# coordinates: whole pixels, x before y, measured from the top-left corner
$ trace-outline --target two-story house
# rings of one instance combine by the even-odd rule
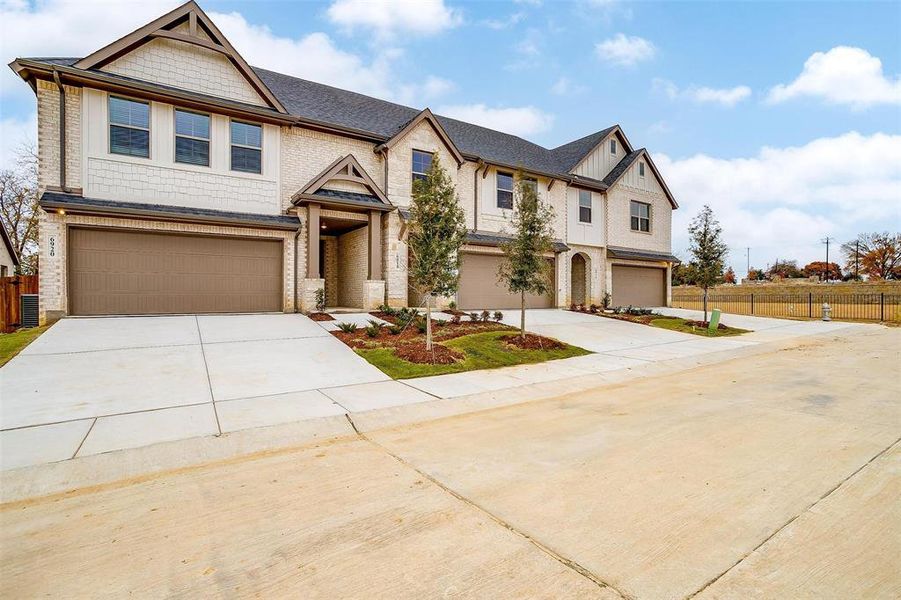
[[[436,155],[454,179],[470,231],[464,251],[457,305],[464,309],[517,307],[519,302],[496,279],[504,231],[513,205],[514,173],[521,168],[556,213],[554,251],[546,257],[554,266],[554,292],[528,301],[532,307],[567,306],[571,303],[600,303],[611,292],[614,305],[666,305],[671,264],[671,213],[678,206],[645,149],[635,149],[617,125],[553,149],[487,128],[248,65],[196,3],[190,2],[84,58],[19,58],[9,65],[34,91],[37,97],[40,204],[40,296],[42,320],[79,315],[313,310],[317,290],[324,287],[327,306],[370,309],[383,303],[396,306],[419,303],[408,288],[406,226],[413,180],[423,175]]]

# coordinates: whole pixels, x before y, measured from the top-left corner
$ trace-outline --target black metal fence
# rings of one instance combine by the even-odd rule
[[[711,292],[708,298],[708,309],[718,308],[725,313],[748,315],[818,319],[822,318],[822,305],[827,302],[831,308],[831,318],[843,320],[890,321],[901,322],[901,294],[885,293],[841,293],[819,292],[777,293],[778,294],[748,292],[740,293],[719,293]],[[703,295],[695,293],[689,294],[674,292],[672,298],[672,307],[679,308],[701,310],[703,306]]]

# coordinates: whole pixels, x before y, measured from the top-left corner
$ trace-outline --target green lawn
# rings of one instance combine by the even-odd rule
[[[648,323],[652,326],[670,330],[693,334],[708,337],[720,337],[740,335],[749,331],[743,329],[728,327],[725,329],[719,329],[712,333],[705,328],[701,328],[690,324],[689,320],[678,318],[664,317],[654,319]]]
[[[16,332],[7,334],[0,334],[0,366],[4,365],[35,339],[47,330],[48,326],[35,328],[23,329]]]
[[[519,333],[504,330],[485,332],[463,336],[441,343],[449,348],[465,353],[465,359],[456,363],[443,365],[434,365],[413,363],[397,358],[392,349],[386,348],[356,350],[362,357],[394,379],[403,379],[523,364],[529,364],[590,354],[588,350],[568,345],[558,350],[524,350],[506,345],[502,339]]]

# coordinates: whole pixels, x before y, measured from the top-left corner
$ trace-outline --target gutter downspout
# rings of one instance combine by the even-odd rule
[[[70,191],[66,183],[66,93],[61,81],[58,70],[53,69],[53,79],[59,90],[59,102],[60,122],[59,141],[60,145],[59,150],[60,159],[59,182],[60,189],[64,192],[68,193]]]
[[[478,213],[479,209],[478,198],[478,192],[479,188],[478,175],[479,171],[483,168],[487,168],[487,166],[483,160],[479,158],[474,174],[474,194],[473,199],[474,203],[473,208],[474,208],[473,219],[473,231],[478,231]]]

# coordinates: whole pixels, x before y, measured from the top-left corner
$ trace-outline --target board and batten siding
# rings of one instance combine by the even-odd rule
[[[621,140],[614,132],[609,135],[587,156],[577,165],[573,172],[578,175],[601,180],[626,156],[626,153]],[[616,139],[617,143],[616,154],[610,152],[609,145],[610,139]]]
[[[592,197],[592,215],[591,223],[583,223],[579,221],[579,201],[580,189],[568,186],[566,211],[567,219],[567,229],[566,242],[569,243],[596,247],[605,245],[604,200],[603,194],[596,192],[590,192]]]

